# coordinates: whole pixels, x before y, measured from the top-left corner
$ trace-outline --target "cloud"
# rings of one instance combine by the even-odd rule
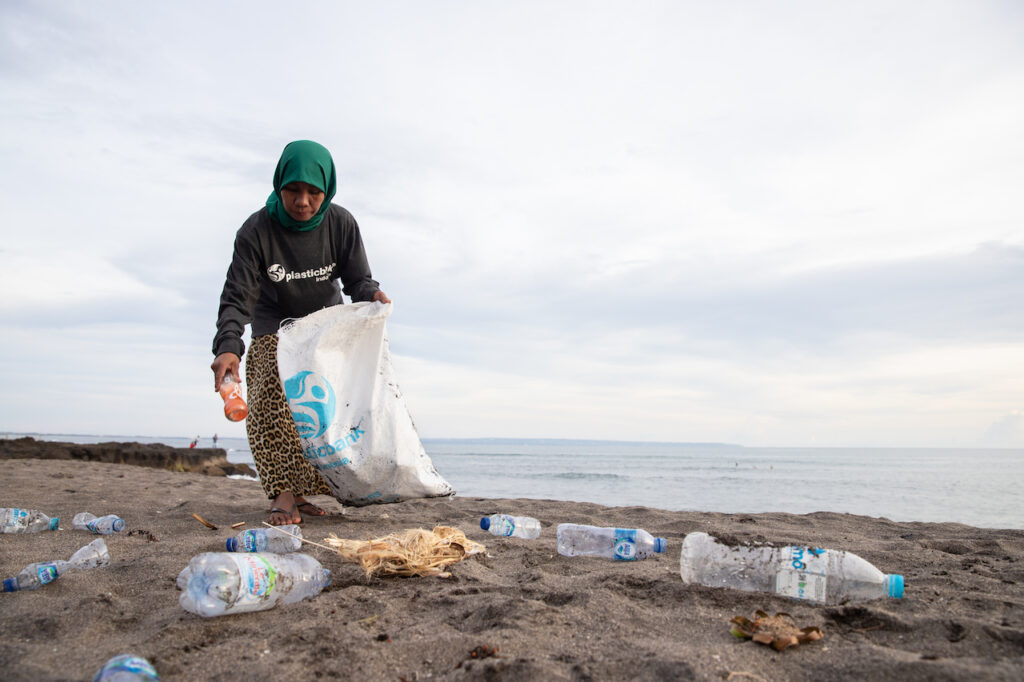
[[[985,446],[1007,448],[1024,448],[1024,410],[1015,410],[997,420],[986,429],[981,441]]]
[[[1024,218],[1020,202],[1024,68],[1019,8],[1003,4],[949,5],[927,15],[882,3],[846,7],[741,5],[576,3],[508,5],[315,5],[316,22],[265,3],[137,5],[98,1],[85,9],[9,2],[1,7],[0,203],[5,206],[0,278],[9,370],[18,372],[62,358],[49,375],[86,396],[74,424],[141,423],[129,380],[92,392],[97,375],[155,372],[165,391],[149,393],[172,430],[189,432],[206,418],[208,348],[234,232],[265,200],[276,156],[289,139],[316,138],[333,150],[340,177],[338,200],[360,221],[373,272],[396,302],[390,336],[428,435],[501,435],[531,427],[539,435],[615,437],[615,424],[633,423],[652,438],[760,443],[827,442],[973,443],[982,424],[1015,408],[1021,313]],[[11,398],[7,418],[14,427],[25,414]],[[18,399],[42,400],[26,378]]]

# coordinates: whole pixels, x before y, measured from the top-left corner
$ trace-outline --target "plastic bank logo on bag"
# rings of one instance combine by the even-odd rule
[[[393,304],[363,303],[330,307],[294,321],[278,331],[278,369],[306,458],[319,472],[340,503],[356,506],[454,494],[454,490],[437,472],[422,445],[394,375],[385,328],[386,318],[392,313]]]
[[[284,390],[300,437],[305,440],[322,436],[335,417],[336,399],[334,389],[325,378],[309,371],[301,371],[288,379],[284,380]]]

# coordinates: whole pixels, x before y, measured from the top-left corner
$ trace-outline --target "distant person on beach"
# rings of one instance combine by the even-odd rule
[[[239,378],[239,364],[245,348],[241,338],[246,324],[251,324],[252,340],[246,356],[246,379],[249,413],[246,422],[248,440],[259,478],[271,502],[269,522],[274,525],[301,523],[302,515],[323,516],[327,512],[304,498],[308,495],[332,493],[318,472],[303,456],[301,444],[277,371],[277,332],[282,320],[302,317],[324,308],[343,303],[342,291],[353,301],[391,302],[371,274],[357,222],[347,210],[330,202],[336,192],[336,170],[330,152],[315,141],[295,141],[285,146],[273,176],[273,189],[264,206],[248,218],[236,234],[233,254],[220,300],[216,334],[213,342],[215,391],[227,372]]]
[[[218,441],[218,435],[215,433],[212,437],[212,441],[214,445],[215,447]]]

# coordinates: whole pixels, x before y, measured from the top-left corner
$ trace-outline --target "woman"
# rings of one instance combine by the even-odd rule
[[[306,495],[332,493],[319,474],[303,457],[301,445],[277,371],[277,330],[283,320],[301,317],[326,307],[343,303],[342,291],[354,301],[391,302],[371,276],[357,223],[347,210],[330,202],[336,191],[335,167],[329,151],[318,143],[302,140],[286,145],[274,173],[273,190],[264,207],[248,218],[236,234],[232,260],[221,295],[216,334],[213,342],[215,391],[227,373],[239,378],[239,363],[245,348],[241,339],[246,323],[252,324],[252,342],[245,359],[248,404],[247,435],[259,478],[271,502],[269,522],[274,525],[303,522],[301,514],[323,516],[327,512],[305,499]]]

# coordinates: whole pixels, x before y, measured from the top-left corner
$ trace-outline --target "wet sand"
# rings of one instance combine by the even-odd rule
[[[261,680],[340,679],[363,680],[901,680],[1024,679],[1024,531],[980,529],[958,524],[905,523],[837,513],[729,515],[544,500],[503,500],[457,497],[344,510],[331,498],[314,498],[333,515],[305,521],[304,537],[319,541],[332,533],[360,540],[414,527],[455,526],[486,546],[488,554],[453,565],[450,578],[365,578],[360,568],[323,549],[308,548],[333,574],[333,584],[315,599],[262,612],[205,619],[182,610],[174,580],[193,554],[221,550],[234,522],[258,527],[268,506],[258,482],[132,466],[80,461],[19,459],[0,462],[2,505],[39,509],[62,518],[62,531],[27,535],[0,535],[0,573],[7,578],[31,562],[67,557],[96,536],[69,528],[76,512],[116,513],[126,520],[128,531],[106,538],[112,559],[108,567],[68,574],[38,591],[0,594],[0,677],[9,680],[88,680],[113,655],[132,652],[150,659],[164,680]],[[829,607],[764,595],[684,585],[677,570],[681,538],[697,529],[742,540],[800,543],[853,551],[888,572],[906,576],[906,598]],[[636,563],[562,557],[556,553],[555,526],[561,522],[643,528],[669,541],[667,554]],[[826,638],[781,652],[731,636],[729,619],[759,609],[792,613],[800,625],[820,625]],[[479,528],[479,517],[497,512],[531,515],[543,522],[543,536],[533,541],[493,537]],[[191,517],[195,512],[220,527],[211,531]],[[470,655],[496,649],[495,656]]]

